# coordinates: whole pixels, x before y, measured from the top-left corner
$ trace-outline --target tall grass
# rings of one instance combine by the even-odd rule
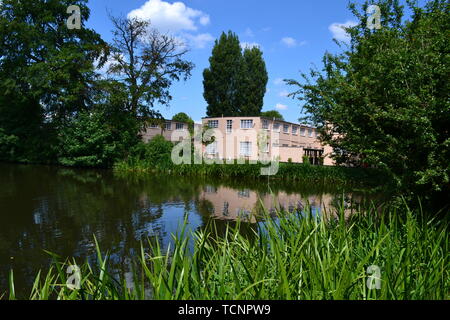
[[[60,258],[54,255],[55,260],[47,275],[38,274],[30,293],[28,299],[112,299],[184,299],[377,299],[449,299],[449,252],[448,221],[421,218],[420,213],[413,213],[405,206],[401,212],[392,211],[381,213],[374,209],[347,217],[342,209],[337,216],[329,215],[320,219],[304,213],[286,215],[281,213],[277,220],[267,217],[253,237],[245,237],[239,231],[240,226],[227,228],[225,236],[218,236],[213,224],[208,228],[193,235],[194,249],[189,249],[190,237],[183,228],[174,238],[174,246],[163,252],[158,243],[144,243],[139,256],[135,258],[132,280],[126,281],[124,276],[116,274],[109,268],[108,255],[103,256],[97,245],[97,264],[93,266],[87,263],[82,268],[81,290],[71,291],[65,284],[67,280],[66,268],[69,262],[60,262]],[[367,267],[377,265],[381,271],[381,290],[369,289],[367,285]],[[13,273],[11,273],[9,294],[5,294],[4,298],[15,299]]]
[[[231,178],[241,177],[252,179],[257,179],[268,178],[261,175],[262,164],[214,164],[172,165],[153,163],[149,161],[131,158],[127,160],[118,162],[114,166],[114,170],[116,174],[124,176],[143,176],[156,173],[169,174],[184,176],[208,177]],[[325,166],[313,166],[308,164],[280,163],[278,173],[270,179],[280,179],[301,182],[314,183],[333,184],[343,186],[365,186],[369,185],[374,186],[385,185],[388,179],[386,175],[379,170],[374,169],[337,167]]]

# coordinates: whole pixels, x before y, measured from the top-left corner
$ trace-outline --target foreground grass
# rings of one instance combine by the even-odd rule
[[[401,212],[392,211],[381,214],[370,212],[357,214],[350,218],[345,218],[342,210],[339,218],[317,219],[301,213],[283,216],[275,220],[268,218],[254,237],[244,237],[239,232],[239,227],[227,229],[225,236],[217,236],[216,232],[199,232],[194,235],[195,245],[193,251],[189,250],[189,236],[182,229],[179,235],[174,236],[175,246],[165,252],[157,245],[149,244],[143,245],[140,256],[136,257],[133,280],[127,282],[123,276],[113,274],[110,269],[108,256],[102,256],[98,247],[97,264],[92,266],[86,263],[82,268],[81,290],[70,290],[65,284],[67,280],[66,269],[70,262],[58,262],[57,256],[49,272],[44,275],[38,273],[28,299],[61,299],[65,300],[82,299],[234,299],[443,299],[449,299],[449,267],[448,263],[449,241],[447,232],[448,222],[419,218],[405,207]],[[381,290],[369,290],[367,286],[367,268],[372,265],[378,265],[381,271]],[[9,294],[3,298],[16,299],[14,288],[14,276],[11,272]]]

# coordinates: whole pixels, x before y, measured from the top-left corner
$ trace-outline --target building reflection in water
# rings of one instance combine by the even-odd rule
[[[301,212],[308,206],[314,216],[323,214],[321,213],[331,211],[334,197],[330,194],[325,194],[314,196],[302,196],[298,194],[289,194],[285,192],[277,192],[276,194],[266,193],[262,193],[248,189],[244,189],[238,190],[222,186],[218,187],[206,185],[203,189],[199,196],[199,200],[208,203],[208,213],[214,218],[220,220],[240,220],[246,222],[253,223],[257,223],[257,217],[262,215],[265,209],[271,216],[275,216],[277,212],[289,212],[287,213]]]

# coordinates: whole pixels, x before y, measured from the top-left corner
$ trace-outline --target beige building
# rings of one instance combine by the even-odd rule
[[[220,118],[204,118],[202,123],[214,132],[214,141],[206,146],[204,151],[206,156],[210,158],[225,160],[242,159],[253,161],[257,161],[263,157],[272,160],[279,159],[280,162],[285,162],[302,163],[304,155],[309,159],[310,163],[317,165],[322,163],[323,158],[323,165],[335,165],[330,156],[332,152],[332,148],[321,143],[318,138],[318,133],[315,128],[308,126],[284,121],[261,117],[222,117]]]
[[[177,122],[169,120],[166,120],[164,125],[153,124],[149,124],[146,130],[142,134],[142,138],[145,143],[149,142],[153,138],[158,135],[162,135],[166,140],[173,142],[178,142],[183,139],[189,135],[188,125],[187,123]]]

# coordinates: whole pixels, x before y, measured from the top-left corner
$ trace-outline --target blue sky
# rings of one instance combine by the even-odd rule
[[[347,8],[347,0],[282,0],[278,1],[256,0],[184,0],[179,2],[158,0],[90,0],[91,17],[86,26],[94,29],[102,35],[105,40],[110,40],[112,27],[107,15],[107,9],[114,15],[134,13],[133,14],[151,19],[155,27],[164,31],[168,31],[185,40],[191,49],[185,57],[196,65],[191,78],[187,81],[174,84],[171,90],[173,98],[170,107],[160,107],[159,111],[168,119],[178,112],[187,112],[196,122],[205,116],[207,104],[203,98],[202,71],[209,65],[208,60],[215,40],[224,31],[231,30],[237,34],[242,42],[251,45],[259,45],[263,52],[269,75],[268,91],[265,97],[264,110],[278,109],[288,121],[296,122],[302,113],[298,101],[285,97],[294,89],[284,85],[280,80],[290,78],[300,79],[300,71],[308,71],[312,65],[321,66],[321,59],[325,51],[335,52],[339,48],[333,41],[333,36],[342,39],[345,35],[337,25],[351,22],[355,19]]]

